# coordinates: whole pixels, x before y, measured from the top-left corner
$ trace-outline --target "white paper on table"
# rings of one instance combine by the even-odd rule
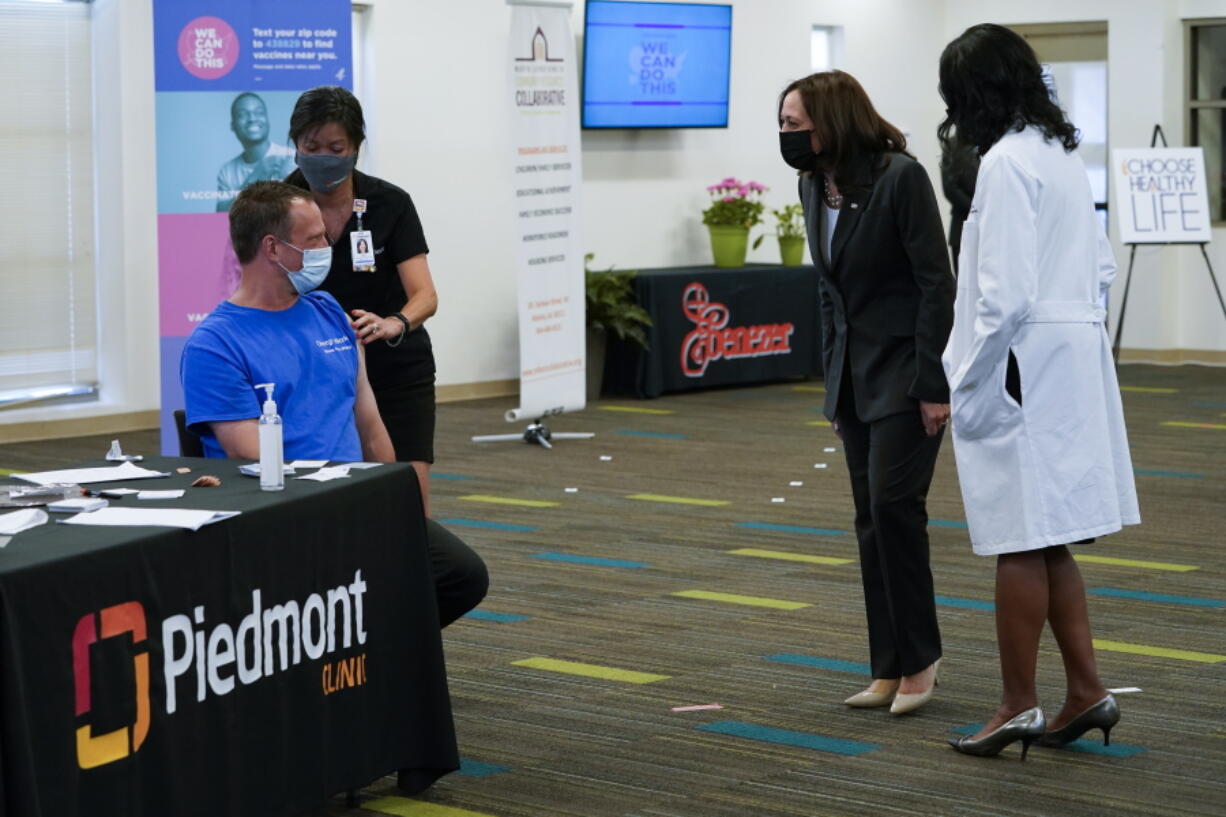
[[[239,515],[240,511],[224,511],[181,509],[132,508],[109,507],[94,512],[79,514],[62,521],[63,524],[103,526],[146,526],[175,527],[196,530],[203,526]]]
[[[28,508],[0,515],[0,535],[14,535],[22,531],[44,524],[49,521],[49,516],[44,510],[37,508]]]
[[[327,460],[313,460],[299,459],[288,464],[288,467],[297,469],[298,468],[306,469],[317,468],[315,469],[321,468],[327,465],[329,461]]]
[[[374,468],[381,466],[384,463],[374,462],[354,462],[350,463],[346,463],[343,467],[350,469],[355,469],[362,470]]]
[[[295,477],[295,479],[317,481],[321,482],[350,477],[349,476],[350,465],[341,465],[321,468],[313,473]]]
[[[260,463],[256,462],[238,466],[240,473],[248,476],[259,477],[261,472]],[[282,471],[284,475],[291,475],[295,473],[295,469],[293,464],[283,464]]]
[[[142,493],[138,489],[126,488],[115,488],[113,489],[105,489],[97,491],[99,495],[107,497],[116,498],[122,497],[128,495]]]
[[[110,466],[60,470],[21,474],[12,474],[13,477],[41,485],[56,483],[67,483],[84,484],[114,481],[169,477],[168,473],[154,471],[135,465],[130,462],[125,462],[118,466]]]
[[[155,500],[174,499],[181,498],[185,493],[185,489],[178,489],[174,490],[144,490],[137,492],[137,499],[142,500]]]

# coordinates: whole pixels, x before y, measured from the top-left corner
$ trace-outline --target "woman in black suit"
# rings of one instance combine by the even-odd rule
[[[842,71],[827,71],[792,82],[781,95],[779,105],[780,143],[784,161],[801,172],[799,186],[812,256],[818,269],[826,395],[824,413],[843,442],[851,479],[869,633],[872,685],[845,701],[852,707],[891,706],[892,714],[910,712],[927,702],[934,690],[941,648],[929,559],[926,498],[949,409],[949,394],[940,358],[951,329],[955,291],[937,201],[925,171],[906,150],[905,136],[878,114],[857,80]]]

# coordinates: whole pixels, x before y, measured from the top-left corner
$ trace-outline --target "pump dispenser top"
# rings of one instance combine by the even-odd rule
[[[272,416],[277,414],[277,407],[273,398],[273,394],[275,389],[275,383],[265,383],[261,384],[256,384],[255,389],[264,389],[266,393],[266,398],[263,404],[262,414],[266,416]]]

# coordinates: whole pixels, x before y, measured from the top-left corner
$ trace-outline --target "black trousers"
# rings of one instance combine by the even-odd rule
[[[478,605],[487,593],[489,582],[487,568],[479,555],[454,534],[433,520],[427,519],[427,545],[436,594],[440,626],[445,627]]]
[[[837,415],[851,479],[867,618],[872,678],[897,678],[921,671],[941,656],[941,643],[935,608],[933,582],[929,561],[926,500],[944,430],[932,437],[926,436],[918,409],[865,423],[857,418],[850,376],[843,381]]]

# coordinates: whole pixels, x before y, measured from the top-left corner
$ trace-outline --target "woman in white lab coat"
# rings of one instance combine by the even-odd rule
[[[988,756],[1021,739],[1024,753],[1032,741],[1060,746],[1097,727],[1107,742],[1120,711],[1098,678],[1081,575],[1068,547],[1140,522],[1119,390],[1104,324],[1106,291],[1115,274],[1114,259],[1094,209],[1084,166],[1075,151],[1079,134],[1051,97],[1032,49],[1020,36],[1002,27],[984,24],[970,28],[946,47],[940,62],[940,90],[949,110],[939,134],[976,146],[982,156],[972,208],[963,230],[954,328],[942,359],[951,389],[953,441],[971,540],[976,554],[997,556],[996,619],[1003,687],[1001,706],[978,734],[949,742],[962,753]],[[1064,707],[1048,721],[1038,705],[1034,679],[1039,640],[1045,621],[1051,624],[1064,661],[1067,685]]]

